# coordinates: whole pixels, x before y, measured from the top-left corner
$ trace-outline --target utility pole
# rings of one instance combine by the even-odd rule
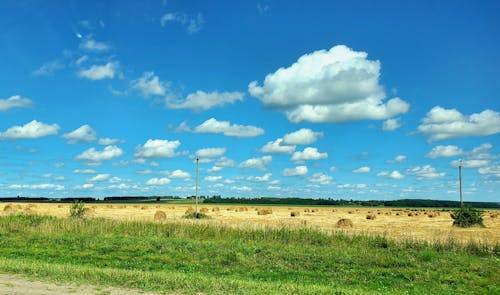
[[[195,212],[195,218],[198,218],[198,165],[199,159],[197,155],[196,162],[196,190],[195,197],[196,201]]]
[[[460,208],[463,209],[463,205],[462,190],[462,164],[461,159],[458,167],[459,169],[459,186],[460,202]]]

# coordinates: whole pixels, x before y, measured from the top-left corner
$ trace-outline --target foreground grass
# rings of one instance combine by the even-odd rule
[[[231,294],[343,294],[372,293],[457,294],[491,294],[500,293],[499,280],[500,267],[499,246],[491,247],[480,245],[460,246],[452,242],[445,244],[432,244],[409,242],[396,243],[381,237],[328,235],[312,229],[264,229],[260,230],[236,229],[196,224],[158,224],[142,222],[125,222],[101,219],[75,220],[36,216],[15,215],[0,217],[0,271],[25,274],[46,279],[108,285],[159,291],[191,294],[201,292],[212,294],[226,293]]]

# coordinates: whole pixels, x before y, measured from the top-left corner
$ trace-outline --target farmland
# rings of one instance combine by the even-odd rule
[[[42,279],[108,286],[114,286],[169,293],[246,294],[354,294],[404,293],[421,294],[498,294],[499,253],[498,238],[498,217],[488,212],[485,218],[485,228],[458,229],[452,227],[449,213],[433,210],[417,210],[370,208],[238,206],[200,206],[211,219],[187,220],[181,217],[192,205],[155,205],[129,204],[87,205],[89,219],[68,219],[69,204],[20,204],[12,203],[0,205],[0,272],[19,273]],[[338,219],[351,219],[352,227],[336,227]],[[155,221],[154,217],[159,210],[166,214]]]

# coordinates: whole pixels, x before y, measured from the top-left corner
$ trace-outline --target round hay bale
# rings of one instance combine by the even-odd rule
[[[349,227],[353,227],[353,223],[350,219],[342,218],[343,219],[339,219],[336,225],[338,227],[342,228]]]
[[[300,216],[300,212],[298,211],[292,211],[290,214],[291,217],[296,217]]]
[[[218,212],[220,210],[219,207],[213,207],[212,210],[212,212]]]
[[[490,212],[489,216],[491,217],[489,218],[493,218],[491,219],[498,217],[500,214],[499,212],[495,211],[494,212]]]
[[[12,205],[10,204],[6,204],[8,205],[4,206],[3,211],[6,213],[14,213],[16,212],[16,208]]]
[[[194,208],[193,207],[189,207],[185,212],[185,215],[194,214],[195,212]]]
[[[200,211],[202,213],[208,213],[209,211],[209,209],[207,208],[201,208]]]
[[[166,220],[166,213],[163,211],[160,210],[156,211],[156,212],[154,216],[154,220],[157,221],[162,221]]]
[[[261,209],[257,211],[257,214],[260,215],[268,215],[273,213],[272,209]]]
[[[374,214],[368,214],[366,217],[366,219],[370,220],[374,220],[376,217],[376,215]]]

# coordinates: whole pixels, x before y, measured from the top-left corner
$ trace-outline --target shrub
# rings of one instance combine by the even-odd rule
[[[485,213],[481,210],[468,207],[466,207],[456,210],[450,214],[452,218],[453,219],[454,219],[453,225],[455,226],[462,227],[470,227],[476,225],[484,226],[482,215]]]
[[[84,207],[84,203],[79,201],[75,201],[70,207],[70,217],[73,218],[84,218],[85,216],[86,210]]]

